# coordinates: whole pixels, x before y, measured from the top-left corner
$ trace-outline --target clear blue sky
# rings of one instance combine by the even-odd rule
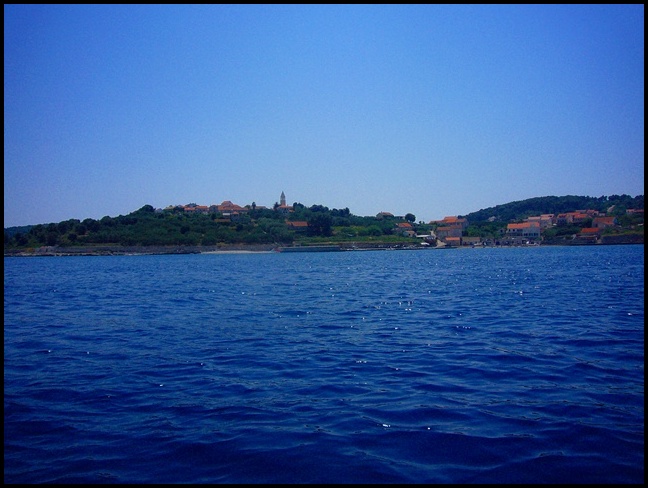
[[[156,207],[192,203],[207,205],[223,202],[272,206],[284,190],[288,203],[345,208],[362,217],[384,211],[428,221],[538,196],[644,194],[644,5],[458,5],[126,5],[4,5],[4,227],[128,214],[146,204]]]

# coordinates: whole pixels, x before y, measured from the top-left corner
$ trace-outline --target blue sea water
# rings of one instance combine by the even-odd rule
[[[453,250],[14,258],[4,258],[4,483],[644,483],[644,250],[642,245]]]

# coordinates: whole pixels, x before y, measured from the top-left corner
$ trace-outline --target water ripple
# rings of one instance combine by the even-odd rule
[[[488,249],[471,251],[83,257],[60,259],[5,259],[5,483],[643,483],[644,445],[644,332],[643,245],[578,248]]]

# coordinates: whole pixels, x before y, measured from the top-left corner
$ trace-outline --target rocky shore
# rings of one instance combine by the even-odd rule
[[[195,246],[104,246],[66,247],[50,246],[28,249],[5,250],[4,257],[19,256],[23,257],[54,256],[100,256],[123,255],[150,255],[173,254],[192,254],[209,253],[232,252],[270,252],[277,246],[271,245],[250,245],[241,244],[237,245]]]

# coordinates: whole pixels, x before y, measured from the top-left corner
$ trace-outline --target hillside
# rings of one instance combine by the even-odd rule
[[[569,212],[582,209],[591,209],[612,214],[621,215],[629,208],[644,209],[644,196],[615,195],[596,197],[566,195],[568,196],[553,196],[537,197],[503,204],[473,212],[463,216],[471,223],[482,222],[490,220],[501,222],[519,221],[530,216],[535,216],[545,214],[556,214]]]
[[[384,216],[362,217],[351,214],[348,208],[338,210],[319,205],[308,207],[295,202],[291,212],[283,213],[273,209],[246,207],[236,218],[215,212],[194,213],[180,206],[159,211],[148,204],[127,215],[82,220],[72,219],[66,221],[5,229],[4,236],[5,251],[48,247],[117,246],[228,246],[240,244],[272,246],[332,243],[366,245],[401,246],[421,244],[414,235],[429,234],[437,224],[415,223],[415,216],[409,213],[404,218]],[[508,222],[520,221],[527,217],[550,213],[557,214],[583,209],[590,209],[620,217],[620,232],[624,227],[643,230],[643,215],[631,219],[624,214],[627,208],[643,209],[643,196],[613,195],[608,197],[556,196],[539,197],[505,204],[464,215],[470,224],[464,236],[491,238],[501,235]],[[559,236],[577,233],[579,229],[560,229]],[[545,238],[557,237],[549,234]]]

